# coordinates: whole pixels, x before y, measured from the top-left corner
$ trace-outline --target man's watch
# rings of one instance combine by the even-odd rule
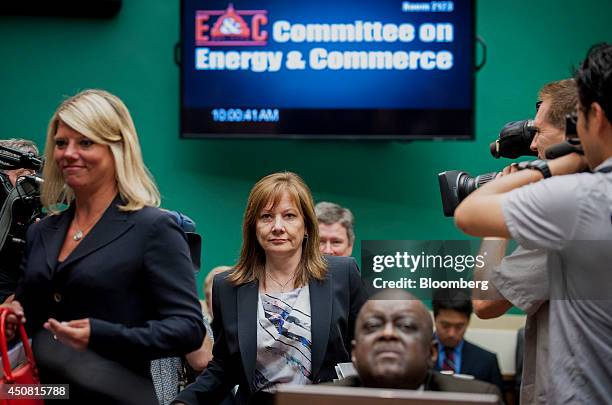
[[[526,169],[537,170],[541,172],[544,178],[550,178],[551,176],[551,172],[547,161],[545,160],[538,159],[531,161],[527,162],[526,166],[525,167]]]

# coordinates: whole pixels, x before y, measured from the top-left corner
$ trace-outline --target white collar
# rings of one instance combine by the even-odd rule
[[[600,170],[601,169],[605,167],[612,166],[612,156],[608,158],[599,165],[596,167],[594,171]]]

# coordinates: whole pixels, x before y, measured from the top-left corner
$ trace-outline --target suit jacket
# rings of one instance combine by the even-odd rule
[[[499,388],[500,392],[503,392],[503,382],[498,363],[497,357],[495,353],[486,350],[465,340],[462,350],[461,365],[461,374],[466,374],[474,376],[476,379],[494,384]]]
[[[503,405],[503,401],[500,392],[496,386],[482,381],[466,379],[449,375],[445,375],[435,371],[430,370],[423,385],[425,391],[455,392],[464,393],[493,394],[498,395],[498,404]],[[358,376],[352,376],[335,382],[334,385],[354,387],[364,387]]]
[[[241,404],[249,404],[253,399],[253,382],[257,352],[257,311],[259,286],[257,281],[235,287],[226,280],[227,274],[216,275],[213,284],[213,332],[215,339],[213,358],[205,371],[194,383],[180,393],[176,400],[190,405],[201,404],[213,404],[221,402],[234,386],[239,385],[236,401]],[[313,383],[330,381],[337,376],[334,368],[337,363],[350,361],[351,346],[356,318],[361,307],[368,298],[354,259],[346,257],[337,257],[327,256],[328,272],[325,281],[311,281],[309,285],[312,329],[311,373]]]
[[[58,256],[70,223],[74,215],[74,206],[58,215],[48,217],[29,227],[25,256],[22,265],[23,277],[18,286],[16,295],[24,308],[30,333],[36,334],[49,317],[62,321],[90,318],[91,333],[88,348],[95,353],[149,379],[149,363],[151,359],[184,354],[197,349],[201,344],[204,333],[200,307],[196,291],[194,274],[184,233],[167,213],[157,208],[146,207],[137,211],[123,212],[116,206],[122,202],[118,195],[98,222],[63,262],[58,262]],[[34,352],[39,349],[34,341]]]

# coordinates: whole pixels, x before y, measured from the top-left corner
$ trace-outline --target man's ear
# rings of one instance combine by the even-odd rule
[[[436,363],[438,359],[438,347],[437,342],[433,339],[432,339],[430,347],[430,356],[428,366],[429,364],[429,368],[433,368]]]
[[[593,102],[589,111],[590,119],[590,125],[594,125],[594,133],[600,134],[604,134],[603,128],[607,119],[606,115],[601,106],[598,102]]]

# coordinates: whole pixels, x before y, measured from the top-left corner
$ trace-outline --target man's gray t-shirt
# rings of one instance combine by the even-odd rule
[[[555,177],[516,189],[503,196],[502,205],[505,221],[511,235],[522,246],[528,249],[545,249],[547,253],[547,263],[550,287],[549,361],[551,371],[548,402],[554,404],[577,403],[608,403],[612,397],[612,272],[612,173],[583,173]],[[611,157],[598,168],[612,166]]]
[[[548,354],[549,287],[548,280],[548,272],[546,260],[546,251],[540,250],[531,250],[518,246],[512,253],[504,258],[499,266],[494,267],[490,280],[500,293],[515,306],[527,314],[525,329],[525,338],[521,389],[520,394],[521,404],[545,404],[547,400],[547,391],[549,375]]]

